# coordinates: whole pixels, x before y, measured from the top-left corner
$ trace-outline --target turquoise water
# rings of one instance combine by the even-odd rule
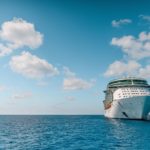
[[[0,116],[0,149],[9,150],[13,149],[16,150],[110,150],[150,150],[150,122],[146,121],[124,120],[111,120],[107,119],[102,116]]]

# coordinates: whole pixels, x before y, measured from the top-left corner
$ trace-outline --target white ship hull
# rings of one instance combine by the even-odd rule
[[[121,99],[113,100],[110,108],[105,110],[105,116],[109,118],[116,118],[133,119],[142,119],[146,120],[150,118],[150,96],[136,96],[138,97],[133,97]]]

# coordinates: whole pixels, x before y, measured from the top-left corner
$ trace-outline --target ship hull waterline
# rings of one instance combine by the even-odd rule
[[[138,97],[133,97],[121,99],[115,100],[112,101],[111,106],[110,108],[105,110],[105,117],[109,118],[120,119],[128,119],[145,120],[150,120],[150,96],[136,96]]]

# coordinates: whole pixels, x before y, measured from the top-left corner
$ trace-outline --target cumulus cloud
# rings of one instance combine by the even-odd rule
[[[86,89],[91,88],[93,84],[90,82],[88,82],[82,79],[74,77],[75,78],[70,78],[64,79],[63,86],[64,86],[64,90],[75,90]]]
[[[15,99],[27,99],[31,97],[32,97],[32,93],[30,92],[25,92],[23,93],[19,93],[12,95],[12,97],[10,98]]]
[[[104,75],[108,77],[112,77],[110,76],[114,77],[124,75],[133,75],[137,74],[138,71],[141,66],[140,64],[135,61],[130,61],[126,63],[125,63],[121,61],[116,61],[110,65]]]
[[[76,74],[74,72],[70,71],[71,70],[67,67],[65,66],[63,67],[64,75],[67,77],[75,77]]]
[[[126,25],[132,23],[132,20],[130,19],[119,19],[121,20],[116,21],[118,20],[113,20],[112,22],[112,26],[117,28],[123,25]]]
[[[150,65],[145,66],[147,67],[141,68],[139,70],[139,76],[143,77],[144,78],[150,78]]]
[[[9,45],[5,45],[1,43],[0,44],[0,57],[3,56],[4,56],[11,53],[13,50]]]
[[[59,73],[58,69],[51,64],[50,65],[47,61],[29,53],[24,51],[23,53],[22,51],[22,54],[17,56],[13,56],[10,61],[9,64],[12,70],[17,73],[21,74],[26,77],[36,79],[40,79],[44,77],[49,77],[54,76],[59,74]]]
[[[0,47],[0,56],[4,56],[12,52],[13,50],[25,47],[30,47],[28,48],[34,49],[38,47],[42,44],[43,40],[43,35],[39,32],[35,30],[35,28],[34,24],[30,23],[26,21],[21,18],[14,18],[13,20],[4,22],[1,27],[0,34],[0,42],[1,40]]]
[[[116,61],[109,65],[109,66],[104,75],[108,77],[115,77],[124,75],[129,76],[135,76],[147,78],[150,78],[150,65],[144,65],[146,59],[144,58],[149,58],[150,56],[150,32],[148,32],[142,31],[144,32],[140,32],[138,36],[128,35],[127,35],[120,37],[113,37],[111,41],[111,45],[116,46],[122,50],[124,57],[125,55],[126,60],[122,61]],[[139,17],[144,20],[148,22],[150,22],[150,16],[142,15],[139,16]],[[118,27],[118,25],[115,21],[113,22],[114,26]]]
[[[93,85],[93,81],[87,81],[80,78],[76,77],[75,73],[72,72],[68,69],[70,68],[65,67],[64,70],[66,77],[63,82],[63,89],[66,90],[77,90],[88,89],[92,87]]]
[[[146,33],[147,32],[141,32],[138,37],[138,38],[135,37],[131,35],[120,37],[122,38],[115,38],[117,37],[112,38],[111,44],[115,46],[117,46],[121,48],[123,52],[129,56],[130,58],[135,59],[142,59],[146,57],[149,57],[150,55],[150,32]]]

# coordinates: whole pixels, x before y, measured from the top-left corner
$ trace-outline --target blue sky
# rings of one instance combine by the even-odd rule
[[[124,76],[138,76],[143,77],[149,80],[150,76],[150,63],[149,59],[150,55],[150,12],[149,8],[150,2],[146,0],[142,1],[122,1],[116,0],[112,1],[80,0],[58,0],[54,1],[46,0],[21,0],[13,0],[0,0],[0,69],[0,93],[1,97],[0,104],[0,114],[103,114],[103,106],[102,102],[104,98],[103,90],[105,90],[107,83],[112,79]]]

